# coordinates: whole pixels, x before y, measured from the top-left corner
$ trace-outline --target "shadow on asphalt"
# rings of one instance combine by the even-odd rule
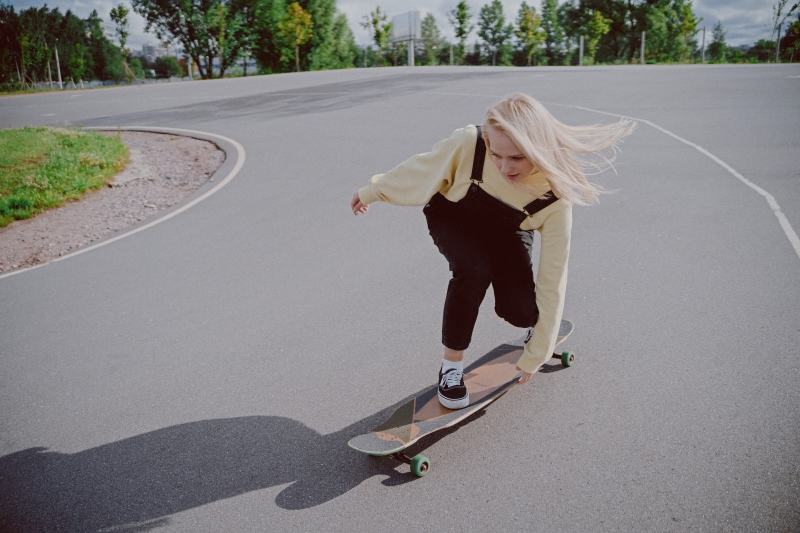
[[[257,416],[197,421],[164,428],[73,454],[51,452],[44,448],[31,448],[0,457],[0,531],[8,532],[80,531],[85,532],[144,532],[166,525],[172,514],[253,491],[288,484],[275,498],[277,506],[289,510],[307,509],[335,499],[375,475],[387,476],[382,483],[387,486],[398,486],[418,479],[404,467],[396,470],[401,463],[389,457],[368,457],[347,447],[347,440],[380,424],[398,407],[415,395],[411,395],[393,405],[334,433],[323,435],[293,419],[277,416]],[[452,428],[440,431],[415,443],[406,453],[416,455],[486,413],[481,410]],[[491,355],[493,351],[469,366],[469,370]]]

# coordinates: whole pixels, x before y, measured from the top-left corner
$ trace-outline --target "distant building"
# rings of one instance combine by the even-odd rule
[[[155,45],[149,41],[143,44],[141,56],[145,58],[149,62],[154,62],[157,58],[165,56],[174,55],[170,53],[170,45],[159,44]]]

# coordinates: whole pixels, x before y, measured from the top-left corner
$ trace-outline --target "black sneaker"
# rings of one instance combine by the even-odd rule
[[[463,374],[454,368],[443,374],[440,368],[439,377],[438,396],[441,404],[445,407],[451,409],[460,409],[469,406],[469,395],[464,384]]]

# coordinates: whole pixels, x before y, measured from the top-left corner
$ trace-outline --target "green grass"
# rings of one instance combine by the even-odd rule
[[[129,155],[127,148],[118,137],[107,137],[95,132],[47,127],[10,130],[0,130],[0,228],[15,220],[26,219],[41,211],[61,205],[66,201],[80,198],[86,191],[104,186],[127,163]]]

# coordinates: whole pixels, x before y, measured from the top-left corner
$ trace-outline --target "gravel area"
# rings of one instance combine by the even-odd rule
[[[80,200],[69,202],[60,207],[43,212],[28,220],[16,221],[0,229],[0,272],[7,272],[44,263],[94,242],[110,234],[124,229],[178,203],[210,178],[225,159],[225,153],[211,142],[168,134],[122,131],[121,138],[130,150],[130,161],[124,170],[114,177],[108,187],[86,193]],[[108,135],[117,135],[117,132],[102,132]]]

